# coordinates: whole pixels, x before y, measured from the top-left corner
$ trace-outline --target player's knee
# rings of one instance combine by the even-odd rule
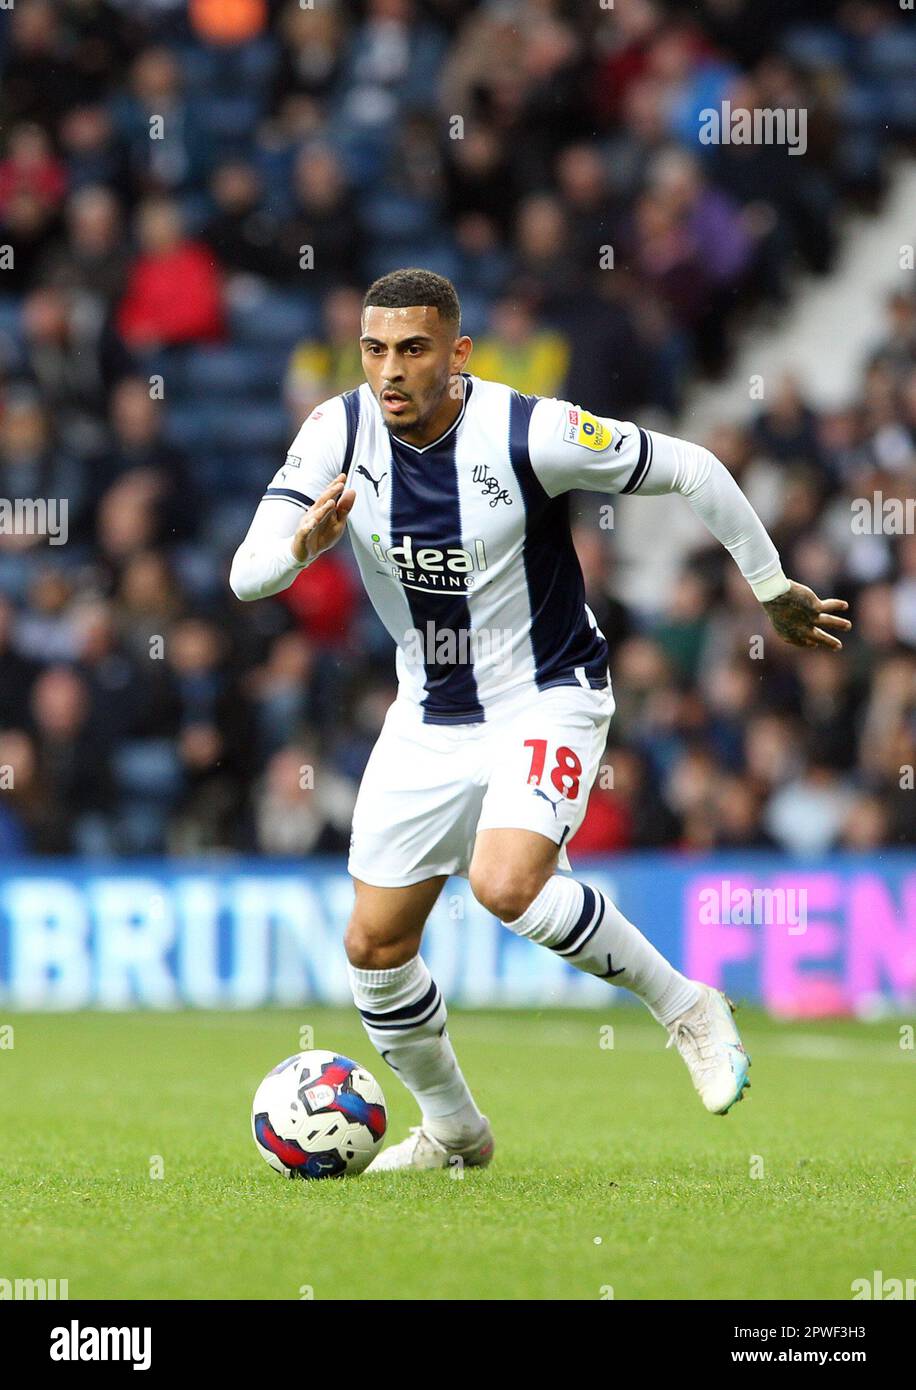
[[[541,878],[509,866],[484,870],[476,870],[472,867],[469,877],[471,889],[478,902],[505,923],[511,922],[522,916],[543,886]]]
[[[350,964],[359,969],[378,969],[385,968],[384,957],[385,949],[382,943],[378,941],[366,924],[354,917],[347,926],[344,938],[345,953]]]
[[[354,916],[350,921],[344,934],[344,947],[348,960],[355,968],[371,970],[390,969],[402,964],[416,954],[415,944],[409,934],[402,937],[392,936],[389,930],[383,935],[374,931],[369,924]]]

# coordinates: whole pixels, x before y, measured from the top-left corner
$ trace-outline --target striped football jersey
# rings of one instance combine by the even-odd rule
[[[350,540],[370,601],[397,645],[396,668],[402,692],[422,706],[424,723],[485,723],[488,706],[511,690],[571,685],[605,689],[609,685],[607,644],[588,605],[570,530],[569,492],[578,489],[630,494],[641,487],[651,470],[656,437],[632,424],[595,416],[566,401],[525,395],[505,385],[462,372],[463,401],[457,419],[439,439],[418,448],[389,433],[368,383],[323,403],[306,419],[264,497],[308,507],[341,471],[358,496],[347,523]]]

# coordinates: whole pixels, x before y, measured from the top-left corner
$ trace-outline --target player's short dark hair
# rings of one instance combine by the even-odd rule
[[[420,268],[406,268],[391,272],[375,280],[366,292],[363,301],[363,309],[369,306],[395,308],[418,306],[436,307],[442,319],[454,325],[456,335],[460,329],[460,303],[454,286],[445,276]]]

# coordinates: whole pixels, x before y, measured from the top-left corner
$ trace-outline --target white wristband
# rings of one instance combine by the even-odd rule
[[[785,575],[781,568],[777,574],[759,582],[750,584],[755,597],[762,603],[772,600],[789,590],[792,582]]]

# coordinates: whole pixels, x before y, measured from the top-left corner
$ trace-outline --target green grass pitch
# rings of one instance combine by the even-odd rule
[[[248,1112],[255,1087],[271,1066],[298,1049],[301,1025],[314,1028],[313,1045],[356,1056],[380,1077],[389,1102],[389,1137],[397,1141],[416,1120],[413,1103],[371,1048],[353,1012],[304,1007],[294,1012],[7,1015],[14,1046],[0,1049],[0,1278],[67,1278],[70,1298],[251,1298],[380,1299],[820,1298],[850,1300],[853,1279],[916,1274],[912,1151],[916,1054],[901,1046],[900,1020],[778,1024],[743,1009],[738,1020],[753,1060],[751,1092],[726,1118],[706,1115],[663,1031],[639,1008],[592,1012],[452,1012],[450,1027],[464,1070],[494,1127],[498,1153],[490,1170],[389,1175],[313,1183],[283,1181],[256,1154]]]

